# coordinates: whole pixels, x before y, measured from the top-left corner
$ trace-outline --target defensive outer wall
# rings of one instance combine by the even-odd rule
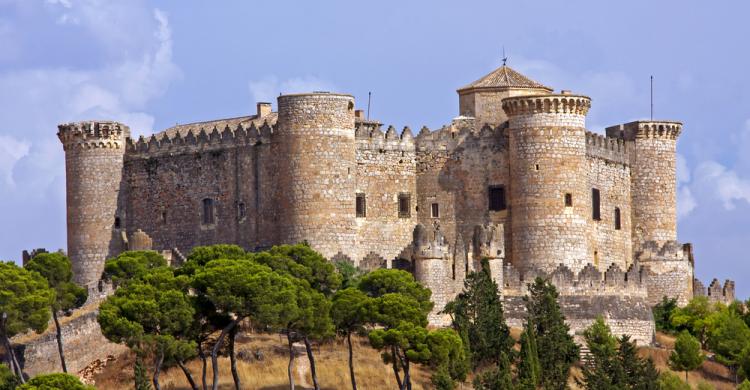
[[[676,223],[676,146],[683,125],[673,121],[639,121],[608,127],[605,135],[587,131],[585,121],[592,99],[566,91],[556,92],[504,65],[459,90],[459,115],[439,129],[400,130],[365,117],[350,95],[320,92],[279,96],[275,113],[270,103],[259,103],[253,115],[177,125],[147,137],[132,138],[127,125],[110,121],[90,121],[59,125],[57,133],[65,151],[69,251],[77,281],[92,291],[105,291],[99,282],[104,260],[130,248],[159,250],[177,264],[195,246],[230,242],[251,251],[303,240],[332,260],[348,261],[366,269],[389,267],[408,270],[432,290],[436,308],[429,318],[433,325],[447,325],[447,319],[438,312],[461,289],[466,275],[479,267],[480,258],[487,258],[504,299],[510,324],[519,326],[524,316],[521,301],[527,284],[539,275],[550,280],[560,290],[560,301],[573,332],[579,332],[601,314],[617,333],[628,333],[644,344],[650,342],[654,331],[650,308],[666,295],[684,304],[695,295],[705,295],[717,303],[734,300],[734,283],[714,281],[707,287],[695,279],[692,245],[678,242]]]

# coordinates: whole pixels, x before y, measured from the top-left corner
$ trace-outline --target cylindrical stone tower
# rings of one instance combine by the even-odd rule
[[[512,259],[517,268],[524,270],[535,269],[551,273],[561,262],[577,272],[594,257],[589,254],[586,232],[587,221],[592,218],[591,207],[591,191],[588,187],[587,174],[585,127],[585,117],[590,107],[590,98],[583,96],[563,94],[516,97],[503,100],[503,108],[509,118],[509,147],[511,178],[510,190]]]
[[[632,220],[634,248],[638,248],[645,242],[652,241],[662,244],[666,241],[677,241],[677,226],[676,197],[677,190],[676,173],[676,143],[682,127],[682,123],[663,121],[638,121],[625,124],[623,128],[623,136],[626,141],[633,142],[631,161]]]
[[[67,214],[67,249],[72,265],[75,280],[78,284],[87,285],[100,280],[105,260],[116,253],[118,246],[113,244],[123,219],[118,214],[118,198],[120,194],[126,138],[130,135],[129,128],[123,124],[107,121],[92,121],[58,125],[58,137],[62,143],[65,151]]]
[[[340,252],[351,257],[355,247],[355,174],[356,164],[355,153],[354,100],[351,95],[328,93],[300,94],[278,96],[278,121],[272,144],[278,168],[277,193],[277,206],[279,242],[292,244],[306,241],[315,249],[328,258]]]

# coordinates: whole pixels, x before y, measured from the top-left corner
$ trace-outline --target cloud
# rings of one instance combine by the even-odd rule
[[[6,185],[10,187],[15,187],[12,174],[14,167],[18,161],[29,153],[30,145],[28,142],[18,140],[13,137],[0,135],[0,175],[4,180]]]
[[[733,210],[736,206],[735,202],[744,201],[750,204],[750,180],[742,177],[736,172],[727,168],[718,162],[712,161],[705,161],[698,166],[695,171],[696,181],[695,185],[708,189],[713,189],[713,196],[722,203],[725,210]]]
[[[252,81],[248,82],[249,90],[256,102],[275,102],[280,93],[284,94],[305,92],[322,91],[335,91],[336,87],[330,82],[311,76],[292,78],[283,81],[279,81],[274,75],[260,80]]]
[[[133,1],[112,3],[95,0],[51,0],[44,3],[19,2],[20,6],[33,9],[28,15],[50,13],[50,20],[66,21],[62,24],[14,23],[6,33],[12,36],[24,36],[34,29],[45,29],[45,36],[55,37],[58,30],[70,30],[88,49],[92,60],[82,61],[78,58],[63,59],[54,66],[0,66],[0,150],[0,193],[5,201],[0,204],[0,214],[5,216],[6,226],[0,226],[0,258],[12,258],[24,248],[43,246],[57,247],[64,246],[64,153],[55,135],[57,124],[72,121],[98,119],[117,120],[129,125],[135,136],[153,131],[155,119],[146,109],[150,103],[164,94],[172,83],[183,75],[173,60],[173,41],[168,16],[160,10],[151,8],[144,1]],[[27,50],[40,50],[58,44],[54,40]],[[59,220],[48,221],[53,216]]]

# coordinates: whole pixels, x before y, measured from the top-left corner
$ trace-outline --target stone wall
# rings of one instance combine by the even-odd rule
[[[412,234],[417,218],[416,156],[413,136],[409,128],[405,128],[399,136],[393,127],[389,127],[385,134],[378,128],[371,129],[360,126],[357,130],[356,145],[356,183],[354,192],[365,196],[365,216],[356,218],[355,223],[357,233],[356,244],[352,251],[353,258],[358,261],[371,252],[390,260],[397,257],[411,244]],[[411,212],[406,216],[399,216],[398,199],[399,194],[409,194],[411,201]]]
[[[693,296],[694,266],[690,244],[681,244],[675,241],[666,242],[662,244],[654,241],[649,241],[640,246],[634,256],[642,265],[648,269],[648,303],[653,306],[659,303],[664,296],[677,299],[678,305],[683,306],[687,304]]]
[[[98,313],[97,305],[83,307],[75,312],[73,319],[61,318],[66,363],[69,372],[75,374],[97,359],[105,359],[109,356],[117,356],[128,350],[126,346],[109,342],[101,333],[96,317]],[[32,334],[19,336],[12,340],[22,364],[24,373],[31,377],[36,375],[45,373],[62,372],[59,356],[56,336],[53,326],[41,335]]]

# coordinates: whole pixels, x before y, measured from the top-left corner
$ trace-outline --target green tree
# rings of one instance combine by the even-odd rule
[[[26,270],[11,262],[0,262],[0,341],[8,355],[9,365],[23,384],[25,380],[21,368],[10,341],[11,337],[31,329],[39,333],[43,332],[47,327],[50,317],[50,307],[53,303],[55,298],[55,291],[49,288],[47,282],[40,274]]]
[[[612,334],[602,317],[598,317],[591,326],[586,329],[583,334],[585,342],[589,349],[590,353],[588,360],[583,366],[582,375],[582,379],[577,381],[588,389],[625,389],[625,380],[623,368],[618,356],[617,340]]]
[[[491,277],[487,260],[483,258],[481,271],[470,273],[465,280],[463,291],[451,302],[446,307],[444,311],[451,315],[454,329],[464,336],[471,358],[473,369],[490,364],[498,365],[502,356],[510,356],[514,341],[511,339],[509,329],[505,323],[503,315],[503,308],[497,285]]]
[[[524,330],[521,335],[520,340],[521,347],[518,365],[517,369],[519,386],[522,389],[535,389],[540,382],[541,369],[536,338],[536,329],[531,319],[527,319],[524,325]]]
[[[678,376],[672,372],[666,371],[659,374],[658,384],[660,390],[691,390],[690,385],[684,382]]]
[[[17,376],[11,370],[8,366],[4,364],[0,364],[0,390],[14,390],[20,383]]]
[[[629,389],[638,390],[658,390],[658,378],[659,374],[650,358],[640,358],[637,353],[637,348],[634,342],[631,341],[629,335],[623,335],[619,340],[618,355],[624,376],[624,380]]]
[[[744,381],[737,386],[737,390],[750,390],[750,381],[747,379],[744,380]]]
[[[225,338],[242,320],[249,318],[255,326],[281,330],[298,313],[296,286],[289,277],[276,273],[268,267],[247,259],[230,260],[226,259],[211,260],[196,273],[193,279],[193,288],[207,298],[220,312],[230,314],[232,319],[222,330],[211,351],[211,358],[213,370],[213,390],[218,389],[218,352]],[[242,388],[237,381],[235,387]],[[232,359],[233,352],[230,351],[230,359]]]
[[[140,358],[149,353],[155,357],[153,383],[156,390],[160,389],[159,376],[165,361],[174,360],[182,361],[193,356],[182,352],[196,349],[194,342],[186,340],[193,322],[194,308],[187,295],[189,281],[187,277],[181,276],[175,277],[170,268],[160,267],[140,275],[140,279],[133,279],[116,290],[115,294],[107,298],[100,306],[98,320],[104,336],[111,341],[124,344],[133,349]],[[193,379],[188,375],[189,382]]]
[[[357,287],[359,280],[366,272],[347,261],[339,260],[334,262],[334,265],[341,276],[342,280],[341,284],[341,288]]]
[[[77,285],[72,282],[73,275],[71,262],[63,253],[43,253],[39,254],[29,261],[24,267],[29,270],[36,272],[43,276],[47,281],[49,287],[55,291],[55,299],[51,307],[52,317],[54,321],[56,329],[56,335],[60,359],[63,372],[67,374],[67,368],[65,360],[64,353],[62,334],[58,317],[58,312],[65,312],[80,307],[85,303],[88,294],[86,289]]]
[[[672,316],[678,307],[676,299],[664,296],[661,301],[652,309],[656,330],[669,333],[674,332],[675,328],[672,322]]]
[[[676,339],[674,349],[670,355],[669,360],[669,364],[670,368],[676,371],[685,371],[685,380],[688,381],[688,372],[697,369],[703,362],[705,358],[701,350],[700,342],[686,331],[682,331]]]
[[[379,269],[368,273],[361,278],[358,287],[362,291],[370,297],[377,298],[389,293],[397,293],[409,297],[415,301],[420,311],[426,316],[433,308],[433,304],[430,299],[431,295],[431,291],[420,284],[416,281],[411,273],[402,270],[390,269]]]
[[[524,299],[529,319],[535,328],[538,351],[545,351],[539,354],[539,358],[541,369],[541,385],[548,389],[566,389],[570,368],[578,358],[579,350],[569,333],[569,327],[565,324],[565,320],[558,303],[558,293],[553,285],[541,278],[537,277],[534,282],[528,285],[529,294]]]
[[[341,276],[337,271],[335,266],[321,255],[305,244],[297,244],[295,245],[286,245],[274,246],[270,250],[256,253],[252,255],[252,259],[258,263],[263,264],[280,273],[287,274],[293,277],[307,281],[311,287],[329,297],[341,286]]]
[[[476,376],[473,381],[473,388],[476,390],[487,390],[510,389],[514,389],[513,381],[511,371],[510,362],[507,357],[503,356],[500,360],[500,364],[483,371]],[[522,383],[517,388],[522,389],[526,389]],[[530,388],[535,390],[535,387]]]
[[[370,298],[358,289],[350,287],[336,292],[332,298],[331,316],[338,332],[346,337],[348,348],[348,360],[351,382],[353,390],[357,389],[356,381],[353,362],[353,351],[351,339],[352,333],[363,332],[365,326],[369,321]]]
[[[674,310],[671,319],[674,329],[678,331],[687,330],[699,340],[702,346],[706,346],[707,335],[710,325],[709,316],[716,311],[716,306],[709,302],[708,298],[704,296],[700,296],[692,299],[685,307]]]
[[[37,376],[31,379],[25,384],[17,387],[17,390],[95,390],[94,387],[85,385],[75,376],[64,373],[56,373],[52,374],[46,374]]]
[[[377,349],[383,351],[382,355],[384,362],[389,363],[397,363],[403,371],[403,382],[399,377],[394,365],[394,369],[396,375],[397,381],[401,390],[407,389],[411,390],[411,373],[410,369],[412,363],[421,363],[426,364],[430,362],[431,355],[427,341],[428,331],[424,326],[420,326],[407,322],[403,322],[396,327],[385,329],[375,329],[369,333],[369,339],[372,346]],[[391,359],[396,359],[392,362]]]
[[[119,285],[131,279],[138,279],[153,269],[167,266],[167,262],[158,252],[152,251],[126,251],[114,258],[109,259],[105,262],[104,277],[113,281],[114,285]]]
[[[430,365],[435,373],[437,381],[445,388],[452,388],[456,384],[452,382],[456,380],[464,382],[469,369],[469,365],[462,339],[455,330],[443,328],[432,331],[428,333],[427,342],[430,352]],[[447,373],[451,383],[447,383],[443,373]]]
[[[707,339],[707,343],[711,351],[715,352],[716,360],[723,364],[728,365],[734,374],[735,383],[737,383],[738,367],[741,361],[743,351],[750,346],[750,329],[742,319],[737,314],[725,309],[716,312],[711,315],[708,322],[713,325],[709,329],[709,333]]]

